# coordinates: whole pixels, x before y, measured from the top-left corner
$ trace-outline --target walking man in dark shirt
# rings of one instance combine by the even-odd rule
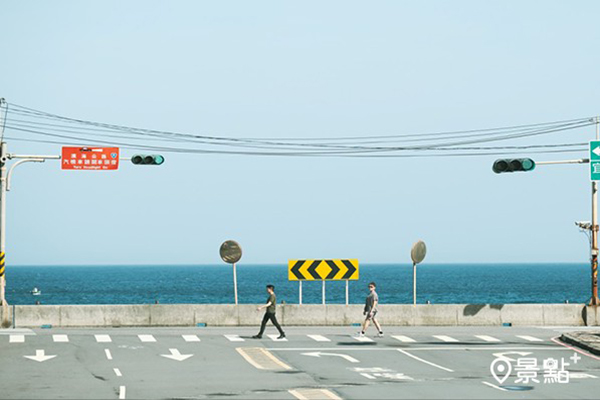
[[[267,292],[269,295],[265,305],[257,307],[258,312],[265,307],[266,309],[261,325],[260,332],[252,338],[261,339],[263,334],[268,320],[270,320],[273,324],[278,330],[280,334],[279,339],[285,339],[285,334],[278,322],[276,318],[276,296],[274,292],[274,285],[267,285],[266,288]]]
[[[380,325],[375,317],[377,313],[377,306],[379,302],[377,294],[375,290],[377,285],[373,282],[368,285],[370,292],[366,299],[364,310],[366,317],[362,327],[362,330],[359,334],[360,337],[364,336],[365,332],[368,327],[371,319],[378,331],[378,336],[383,338],[383,332]]]

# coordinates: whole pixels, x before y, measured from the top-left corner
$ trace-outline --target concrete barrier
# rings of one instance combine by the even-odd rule
[[[162,304],[156,305],[29,305],[15,307],[15,327],[39,327],[43,325],[51,325],[57,327],[124,327],[147,326],[196,326],[199,322],[211,326],[255,326],[260,323],[263,313],[256,311],[256,305],[202,304]],[[459,304],[413,305],[403,304],[393,305],[385,304],[379,306],[378,318],[383,325],[408,326],[495,326],[507,323],[514,325],[545,326],[600,326],[600,313],[597,307],[592,307],[581,304],[516,304],[494,305]],[[281,323],[288,326],[346,326],[363,321],[362,305],[312,305],[282,304],[278,306],[277,316]],[[12,319],[12,307],[9,307],[9,319]]]

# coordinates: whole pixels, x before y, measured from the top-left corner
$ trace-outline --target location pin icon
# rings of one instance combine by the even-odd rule
[[[490,370],[494,378],[501,384],[511,375],[512,369],[511,363],[507,360],[502,358],[497,358],[491,363]]]

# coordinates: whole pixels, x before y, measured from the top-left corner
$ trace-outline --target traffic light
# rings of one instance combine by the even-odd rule
[[[164,157],[161,155],[141,155],[137,154],[139,155],[134,155],[131,159],[132,163],[136,165],[160,165],[164,163]]]
[[[532,159],[528,158],[521,159],[499,159],[494,162],[493,167],[493,171],[498,174],[503,173],[509,172],[524,171],[532,171],[535,167],[535,163]]]

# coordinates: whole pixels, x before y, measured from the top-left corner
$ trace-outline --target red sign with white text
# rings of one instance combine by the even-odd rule
[[[61,164],[63,170],[114,170],[118,169],[119,163],[119,147],[62,147],[62,153]]]

